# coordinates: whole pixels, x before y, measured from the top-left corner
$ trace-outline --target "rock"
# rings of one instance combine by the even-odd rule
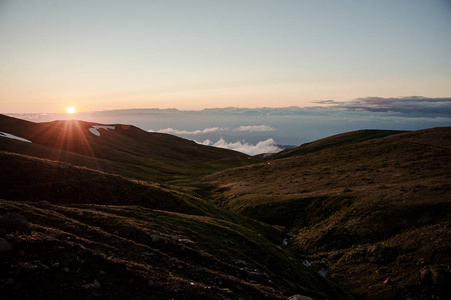
[[[177,236],[169,235],[169,237],[168,235],[169,239],[176,241],[180,240],[179,239]]]
[[[6,239],[2,238],[0,238],[0,253],[7,252],[12,250],[12,246]]]
[[[329,260],[336,260],[340,258],[343,254],[337,251],[338,252],[336,252],[329,256]]]
[[[311,265],[315,262],[312,261],[304,260],[303,263],[304,266],[308,267],[313,266]]]
[[[218,249],[218,252],[222,254],[223,255],[227,256],[230,254],[224,249]]]
[[[85,289],[98,288],[100,287],[100,285],[99,281],[95,280],[93,281],[95,282],[87,284],[83,284],[81,287]]]
[[[161,237],[157,235],[152,235],[151,238],[152,243],[154,243],[160,241]]]
[[[367,251],[366,251],[368,256],[373,256],[378,254],[381,250],[381,246],[377,244],[373,244],[375,245],[371,245],[367,247]]]
[[[155,282],[153,280],[149,279],[148,282],[149,286],[154,286],[155,284]]]
[[[326,278],[326,274],[327,275],[329,271],[325,269],[322,269],[318,271],[318,274],[321,276]]]
[[[42,200],[44,201],[40,201],[36,203],[36,206],[40,208],[47,208],[51,207],[51,203],[48,201]]]
[[[420,273],[419,280],[421,284],[426,285],[432,285],[432,273],[431,269],[427,268],[420,271]]]
[[[201,250],[199,252],[202,257],[211,258],[215,256],[205,251]]]
[[[370,261],[375,262],[381,262],[382,254],[382,248],[380,245],[376,244],[375,244],[367,247],[366,252],[366,256]]]
[[[438,268],[425,268],[427,269],[423,269],[420,273],[420,283],[427,286],[432,286],[436,288],[439,288],[447,286],[447,283],[451,277],[451,274],[446,270]]]
[[[179,239],[180,242],[187,244],[194,244],[195,242],[189,239]]]
[[[383,247],[377,244],[375,244],[367,247],[366,252],[366,256],[370,261],[375,262],[379,264],[385,264],[394,261],[398,257],[399,253],[399,252],[396,248],[390,247]]]
[[[56,238],[51,236],[48,236],[44,238],[44,242],[45,241],[49,242],[56,241],[58,240]]]
[[[289,297],[288,296],[288,300],[312,300],[314,299],[310,297],[297,294],[294,295]]]
[[[13,213],[9,213],[0,217],[0,228],[2,228],[4,232],[4,234],[17,232],[22,233],[27,233],[31,230],[29,229],[30,225],[26,218],[20,215]]]
[[[67,273],[71,272],[70,271],[70,268],[66,267],[65,266],[63,270]]]
[[[94,281],[92,284],[92,287],[95,288],[99,288],[100,286],[100,285],[99,281],[95,280]]]
[[[256,271],[250,271],[249,270],[248,275],[250,278],[259,279],[263,276],[262,275],[260,272]]]
[[[247,266],[249,265],[246,261],[239,259],[234,261],[235,265],[242,266]]]
[[[352,190],[348,188],[344,188],[343,191],[344,192],[351,192]]]
[[[225,294],[232,295],[233,293],[233,291],[228,288],[224,288],[222,289],[221,289]]]

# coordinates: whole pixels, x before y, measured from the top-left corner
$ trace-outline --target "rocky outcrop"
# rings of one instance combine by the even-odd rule
[[[0,235],[2,236],[9,233],[16,233],[14,232],[23,233],[28,233],[30,230],[30,225],[26,218],[20,215],[13,213],[8,213],[8,214],[1,216],[0,217]]]

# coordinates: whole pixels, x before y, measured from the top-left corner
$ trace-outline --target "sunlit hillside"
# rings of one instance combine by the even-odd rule
[[[344,134],[322,140],[279,154],[281,158],[245,167],[228,170],[205,177],[204,186],[212,191],[214,202],[223,207],[261,221],[290,228],[296,233],[294,245],[315,257],[318,263],[325,259],[330,262],[332,278],[354,291],[359,297],[383,299],[387,298],[422,297],[429,295],[450,296],[449,287],[443,283],[450,279],[450,258],[448,254],[451,249],[450,237],[451,185],[451,127],[403,133],[387,132],[368,132],[372,139],[361,141],[365,131]]]

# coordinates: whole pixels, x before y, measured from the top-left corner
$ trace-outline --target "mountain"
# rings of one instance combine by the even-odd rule
[[[347,299],[450,299],[451,291],[447,283],[451,281],[451,190],[451,127],[406,132],[379,130],[362,130],[333,136],[281,152],[265,160],[232,151],[205,146],[166,134],[149,133],[129,125],[68,121],[34,123],[0,115],[0,292],[8,298],[84,299],[89,298],[127,299]]]
[[[423,298],[448,299],[451,294],[449,286],[445,282],[450,282],[451,250],[451,214],[451,127],[400,133],[393,132],[361,131],[335,136],[282,152],[279,158],[245,167],[230,169],[207,176],[202,183],[211,193],[214,202],[227,209],[264,222],[289,228],[295,233],[295,245],[310,255],[314,262],[328,261],[331,266],[331,278],[353,291],[358,298],[379,299]]]
[[[134,126],[115,124],[102,124],[72,120],[68,121],[57,121],[45,123],[35,123],[2,115],[0,115],[0,131],[30,141],[26,142],[8,138],[0,138],[0,150],[12,152],[59,161],[98,170],[122,175],[130,178],[163,182],[178,182],[192,179],[227,168],[249,164],[253,160],[244,154],[224,149],[209,147],[167,134],[146,132]]]
[[[81,122],[56,122],[39,124],[3,117],[0,138],[0,242],[0,292],[7,298],[83,299],[89,298],[126,299],[231,299],[283,299],[292,295],[310,296],[316,299],[348,299],[350,295],[335,283],[303,265],[304,256],[281,246],[286,235],[283,229],[247,218],[214,205],[204,196],[202,190],[187,185],[188,180],[226,165],[249,164],[249,158],[233,151],[197,146],[191,142],[165,135],[150,135],[136,128]],[[165,168],[172,162],[189,158],[207,163],[187,163],[194,170],[180,168],[178,176],[184,176],[183,184],[179,186],[145,180],[132,179],[129,172],[120,168],[121,155],[129,155],[130,166],[140,168],[139,160],[158,157],[162,174],[169,174]],[[106,172],[104,165],[121,173]],[[144,149],[152,143],[153,148],[147,154]],[[96,162],[93,169],[85,166],[90,162]],[[89,132],[94,127],[101,135]]]
[[[305,154],[322,150],[328,148],[336,147],[341,145],[345,145],[349,144],[362,142],[364,141],[387,136],[394,134],[400,133],[403,131],[385,130],[360,130],[356,131],[350,132],[340,134],[325,138],[312,142],[304,144],[298,147],[287,147],[288,149],[270,156],[272,159],[289,157],[299,155]]]
[[[238,297],[245,299],[265,298],[282,300],[284,295],[300,293],[324,300],[327,295],[337,298],[346,298],[346,294],[339,287],[317,274],[302,267],[302,261],[277,247],[284,235],[279,229],[235,214],[214,206],[197,197],[184,192],[142,182],[131,181],[123,177],[47,160],[9,153],[0,152],[2,161],[0,187],[0,202],[0,253],[2,257],[0,283],[2,294],[14,298],[79,299],[89,297],[133,299],[148,297],[162,299],[175,297],[181,299],[221,299]]]

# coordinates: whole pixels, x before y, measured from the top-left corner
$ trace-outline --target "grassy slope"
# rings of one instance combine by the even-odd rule
[[[286,295],[301,293],[321,298],[325,294],[346,297],[345,293],[335,285],[313,272],[303,267],[299,258],[275,246],[275,242],[280,242],[283,236],[280,230],[214,206],[179,188],[132,181],[119,176],[47,160],[9,153],[0,152],[1,165],[0,197],[15,201],[0,200],[0,216],[6,213],[18,213],[26,217],[31,224],[31,233],[23,235],[13,233],[6,236],[14,246],[13,251],[8,253],[1,267],[0,286],[7,295],[22,298],[38,294],[42,297],[58,298],[69,293],[74,298],[93,296],[112,298],[138,298],[150,293],[158,298],[196,298],[203,297],[212,298],[239,297],[250,299],[267,297],[276,299]],[[79,288],[84,284],[92,283],[95,279],[100,283],[100,288]],[[23,202],[49,200],[54,205],[43,208],[37,202]],[[7,282],[12,277],[14,282]]]
[[[209,202],[201,199],[188,189],[179,187],[132,180],[116,175],[58,162],[11,153],[0,152],[0,158],[2,162],[0,176],[0,198],[23,201],[49,201],[55,204],[62,204],[79,203],[109,205],[139,205],[144,207],[188,214],[218,217],[228,221],[240,223],[258,231],[271,240],[277,239],[278,230],[274,228],[241,216],[213,205]]]
[[[0,130],[29,140],[34,143],[26,143],[0,137],[0,150],[12,152],[64,162],[125,176],[136,179],[164,182],[182,183],[195,180],[199,177],[210,173],[232,167],[245,165],[256,161],[256,158],[251,160],[244,154],[228,150],[199,145],[194,142],[166,134],[150,133],[129,125],[116,125],[114,130],[99,129],[100,136],[96,136],[89,132],[90,127],[98,124],[79,121],[58,121],[47,123],[35,123],[0,115]]]
[[[223,171],[208,177],[204,183],[218,192],[216,202],[233,211],[267,222],[296,228],[297,234],[296,241],[300,247],[318,259],[327,258],[333,263],[332,276],[351,289],[359,296],[379,299],[412,297],[450,296],[450,290],[442,282],[449,278],[451,262],[450,222],[451,200],[451,127],[426,130],[398,134],[347,145],[340,142],[334,148],[331,139],[328,146],[322,150],[241,168]],[[425,273],[435,274],[433,279],[421,279]]]
[[[328,137],[309,143],[304,144],[298,147],[288,149],[271,156],[272,159],[285,158],[294,156],[303,155],[309,153],[320,151],[324,149],[337,147],[337,146],[353,144],[373,139],[380,138],[391,135],[401,133],[404,131],[384,130],[359,130],[357,131],[348,132]]]
[[[225,150],[206,147],[167,135],[151,134],[130,126],[117,125],[114,131],[103,131],[100,139],[88,132],[91,122],[57,122],[38,124],[0,116],[0,130],[33,140],[33,145],[0,137],[0,149],[57,160],[104,171],[100,172],[8,153],[1,153],[2,163],[0,196],[14,201],[1,201],[1,212],[21,212],[32,222],[32,234],[6,236],[15,245],[2,268],[1,288],[18,296],[39,291],[41,286],[59,286],[58,292],[77,296],[134,297],[151,292],[158,298],[175,295],[187,298],[211,297],[275,298],[295,292],[345,295],[340,290],[311,271],[329,267],[326,260],[333,263],[330,276],[349,288],[358,296],[378,299],[451,297],[445,283],[450,280],[450,207],[449,202],[450,170],[450,128],[443,128],[393,135],[392,131],[361,131],[334,136],[284,152],[272,161],[217,173],[198,184],[198,177],[223,169],[253,163],[246,156]],[[281,239],[280,231],[210,204],[202,199],[215,197],[214,201],[231,210],[270,223],[295,228],[297,242],[281,250],[273,245]],[[73,288],[100,277],[99,268],[107,268],[116,274],[105,279],[100,290]],[[183,184],[195,184],[198,188],[178,187],[132,181],[109,172],[136,179]],[[64,268],[52,267],[55,257],[65,264],[78,260],[77,273],[66,272]],[[44,210],[22,200],[48,200],[58,204]],[[309,271],[301,266],[306,254],[315,262]],[[32,286],[24,290],[22,283]]]

